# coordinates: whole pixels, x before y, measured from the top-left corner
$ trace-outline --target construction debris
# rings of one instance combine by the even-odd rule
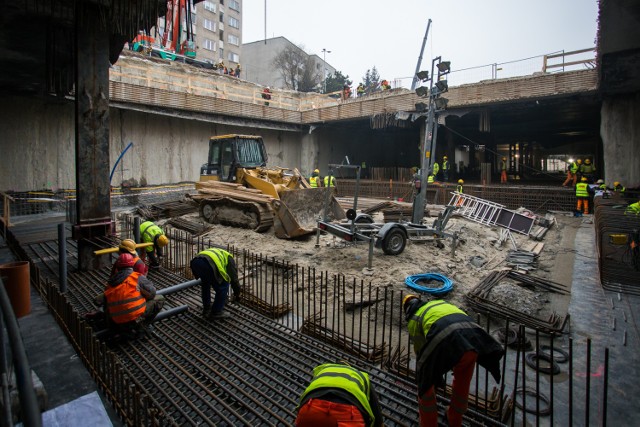
[[[142,205],[136,208],[136,211],[139,215],[147,220],[155,221],[156,220],[176,217],[196,212],[198,208],[196,204],[186,200],[182,200],[178,201],[171,201],[153,204],[151,205]]]
[[[559,315],[554,311],[545,319],[534,316],[534,311],[540,311],[532,304],[516,304],[512,301],[499,301],[494,294],[492,298],[491,292],[498,285],[507,283],[520,287],[522,291],[527,290],[546,291],[561,294],[569,294],[567,288],[561,284],[525,275],[512,270],[505,270],[491,273],[467,294],[465,298],[470,306],[480,312],[492,314],[532,328],[536,328],[543,332],[551,334],[558,334],[562,332],[568,319],[568,315]],[[527,313],[522,311],[523,306],[531,308]]]

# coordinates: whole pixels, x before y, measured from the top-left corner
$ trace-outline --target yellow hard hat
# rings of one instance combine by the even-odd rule
[[[506,157],[502,157],[502,160],[505,161],[506,159]]]
[[[160,235],[157,240],[157,245],[160,247],[164,247],[168,245],[169,241],[169,240],[166,235]]]
[[[458,184],[464,184],[464,181],[461,179],[459,179],[458,182]]]
[[[315,169],[314,172],[314,173],[318,173],[319,174],[320,173],[319,169]]]
[[[119,246],[119,250],[128,252],[133,255],[137,254],[136,249],[136,244],[134,240],[130,239],[124,239],[126,240],[122,240]]]
[[[443,156],[443,159],[446,160],[449,158],[447,156]]]
[[[409,307],[408,303],[411,301],[415,300],[419,300],[419,297],[416,295],[412,294],[408,294],[403,298],[402,305],[403,309],[406,313],[407,308]]]
[[[586,159],[585,162],[585,164],[590,164],[591,162],[591,160],[590,159]]]
[[[581,182],[586,182],[589,180],[585,177],[582,177],[581,180]]]
[[[581,158],[580,160],[579,158],[577,161],[577,164],[581,164],[582,162]]]
[[[620,182],[616,181],[614,183],[614,187],[616,187],[620,185]]]

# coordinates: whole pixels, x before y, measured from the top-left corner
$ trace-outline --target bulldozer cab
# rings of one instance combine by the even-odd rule
[[[235,182],[236,176],[236,171],[238,168],[253,169],[266,166],[267,155],[262,138],[259,136],[230,134],[232,135],[215,136],[210,138],[207,162],[201,166],[200,181],[214,180],[226,182]]]

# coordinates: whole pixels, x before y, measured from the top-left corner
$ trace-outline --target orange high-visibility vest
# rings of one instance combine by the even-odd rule
[[[146,301],[138,289],[138,280],[141,274],[137,272],[132,272],[120,285],[113,287],[109,286],[104,293],[107,301],[107,310],[112,320],[116,323],[120,324],[129,322],[135,320],[145,312],[146,306]]]

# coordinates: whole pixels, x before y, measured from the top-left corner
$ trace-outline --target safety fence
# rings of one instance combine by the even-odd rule
[[[615,194],[611,198],[595,197],[594,220],[598,258],[598,264],[601,282],[604,288],[611,291],[640,295],[640,282],[638,278],[640,274],[640,215],[627,210],[627,206],[631,203],[638,201],[637,197],[633,199],[627,199]]]

